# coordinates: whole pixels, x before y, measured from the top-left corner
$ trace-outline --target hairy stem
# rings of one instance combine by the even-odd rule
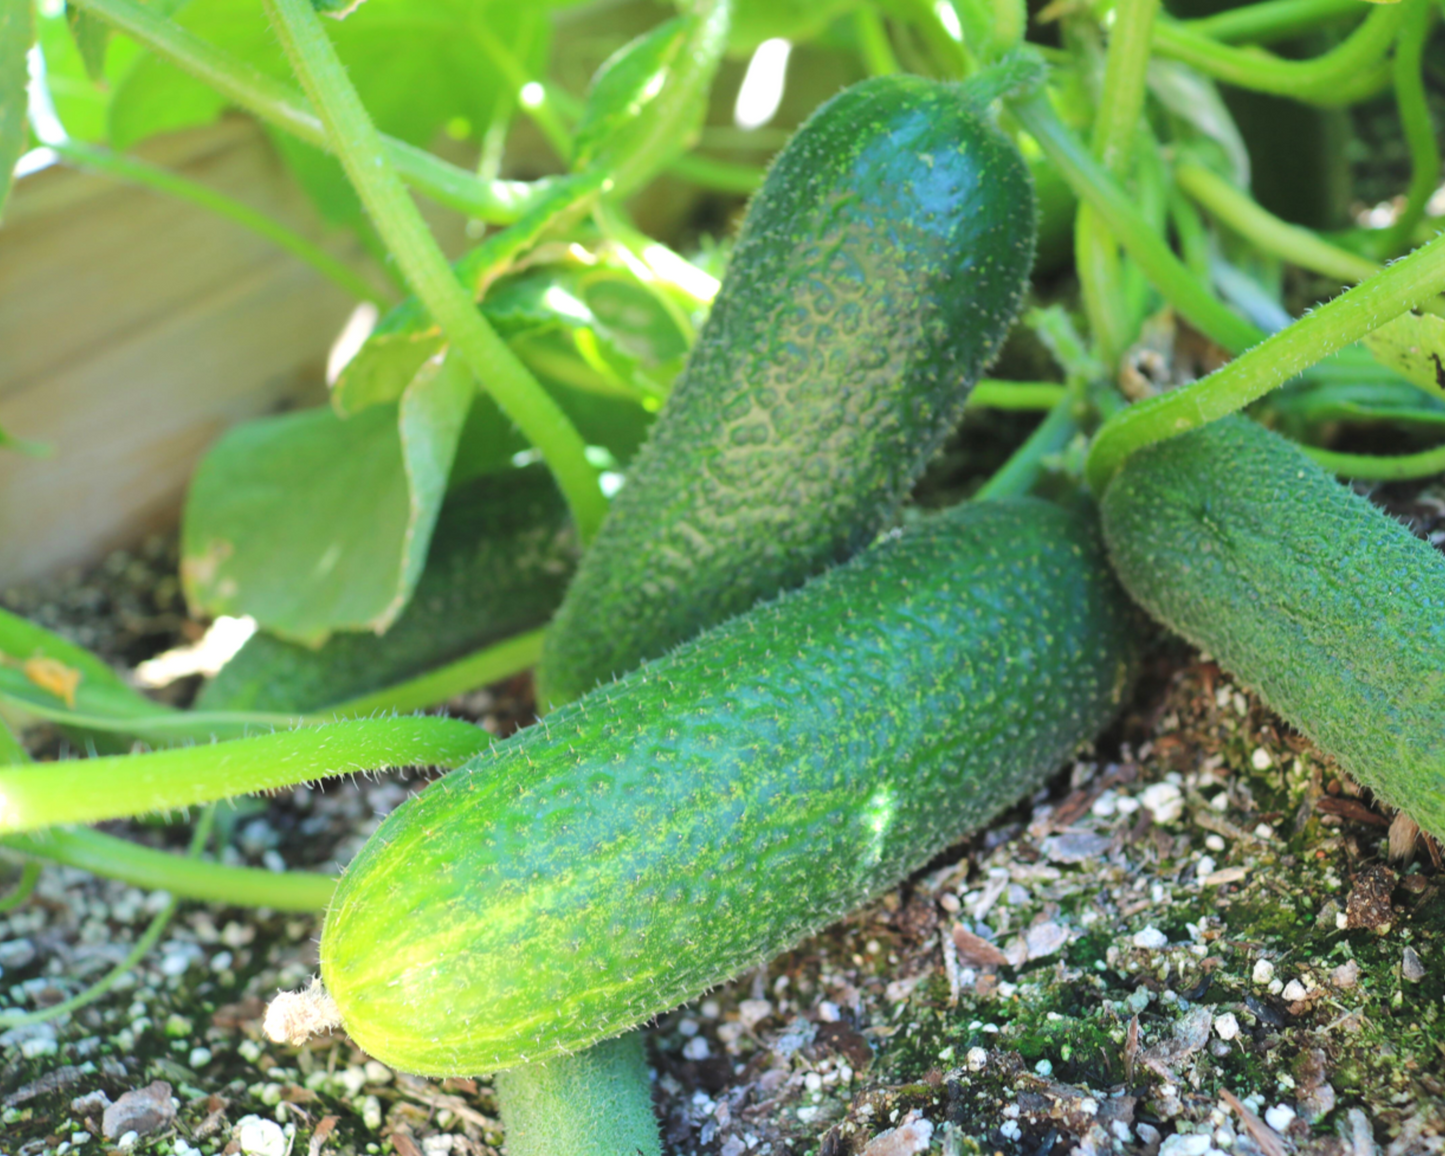
[[[1080,199],[1088,202],[1163,297],[1196,327],[1217,343],[1236,354],[1256,343],[1264,335],[1255,326],[1226,307],[1174,255],[1162,237],[1152,229],[1124,190],[1108,175],[1057,116],[1043,91],[1009,102],[1009,109],[1021,125],[1031,134]]]
[[[1189,26],[1162,20],[1155,29],[1154,47],[1160,56],[1185,62],[1212,78],[1241,87],[1326,106],[1351,104],[1371,96],[1389,83],[1390,69],[1385,58],[1404,18],[1404,3],[1374,5],[1356,30],[1335,48],[1310,60],[1296,62],[1256,48],[1243,48],[1221,43]]]
[[[101,998],[155,946],[177,909],[177,901],[173,896],[156,915],[126,957],[101,979],[74,997],[35,1012],[0,1015],[0,1026],[13,1027],[48,1021],[73,1012]],[[209,838],[214,822],[215,812],[213,807],[207,809],[194,830],[188,854],[193,859],[200,854]]]
[[[598,486],[596,472],[586,460],[584,444],[566,415],[477,310],[457,280],[390,162],[380,139],[308,0],[265,0],[273,26],[310,99],[318,109],[330,142],[375,225],[412,289],[476,377],[547,462],[569,504],[581,540],[590,542],[606,513],[606,501]]]
[[[1411,158],[1411,176],[1405,204],[1385,240],[1385,251],[1394,254],[1407,249],[1415,229],[1424,216],[1426,207],[1438,184],[1441,172],[1441,148],[1432,123],[1423,74],[1423,53],[1433,15],[1429,0],[1404,0],[1405,20],[1400,30],[1393,65],[1393,80],[1401,124]]]
[[[1310,230],[1284,221],[1263,208],[1248,195],[1214,172],[1195,162],[1185,160],[1174,167],[1176,185],[1216,219],[1259,248],[1301,268],[1348,283],[1363,281],[1381,269],[1377,263],[1329,243]]]
[[[354,717],[389,711],[404,712],[436,706],[455,696],[518,674],[534,666],[540,658],[545,630],[540,629],[507,639],[405,681],[338,704],[329,709],[339,717]]]
[[[1351,17],[1358,18],[1361,10],[1359,0],[1261,0],[1203,18],[1182,22],[1184,28],[1223,43],[1269,43],[1291,38],[1327,27]]]
[[[1128,455],[1145,445],[1182,434],[1247,405],[1305,369],[1445,289],[1445,236],[1444,232],[1429,243],[1292,323],[1208,376],[1186,386],[1132,406],[1111,418],[1096,436],[1086,465],[1086,478],[1095,495],[1100,494]]]
[[[1026,494],[1033,488],[1042,472],[1045,458],[1066,448],[1079,429],[1074,413],[1076,401],[1066,393],[1029,437],[975,494],[975,500],[987,500]]]
[[[78,868],[145,889],[166,890],[177,897],[236,906],[267,907],[274,910],[299,912],[325,910],[337,881],[332,876],[308,872],[275,872],[259,868],[235,867],[152,849],[88,828],[55,827],[31,835],[11,835],[0,838],[0,845],[22,853]]]
[[[1312,447],[1303,447],[1306,453],[1323,467],[1340,476],[1368,481],[1393,481],[1417,479],[1445,473],[1445,445],[1412,454],[1384,456],[1344,453]]]
[[[407,766],[456,766],[489,745],[490,738],[484,730],[464,721],[428,717],[353,720],[326,726],[141,754],[35,764],[0,770],[0,833],[21,833],[57,824],[92,822],[153,812],[166,812],[243,793],[287,787],[336,775]]]

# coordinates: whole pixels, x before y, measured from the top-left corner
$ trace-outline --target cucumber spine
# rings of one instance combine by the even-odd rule
[[[1036,786],[1116,712],[1136,665],[1136,614],[1108,571],[1092,521],[1032,499],[973,504],[918,522],[809,584],[707,632],[691,643],[558,711],[428,788],[389,816],[343,877],[323,930],[321,972],[352,1037],[374,1056],[404,1070],[436,1075],[497,1070],[586,1047],[678,1004],[780,951],[881,891]]]
[[[821,107],[780,152],[746,217],[719,296],[678,381],[550,627],[539,672],[539,698],[558,705],[857,552],[888,522],[941,441],[957,422],[974,380],[996,354],[1019,308],[1033,259],[1035,205],[1029,170],[1017,150],[959,86],[898,74],[855,84]]]
[[[1160,622],[1210,654],[1384,802],[1405,812],[1436,839],[1445,838],[1445,556],[1325,472],[1293,443],[1244,418],[1232,416],[1132,454],[1107,488],[1102,503],[1103,523],[1114,567],[1132,596]]]

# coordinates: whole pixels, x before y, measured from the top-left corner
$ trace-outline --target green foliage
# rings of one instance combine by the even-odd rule
[[[493,642],[543,625],[556,607],[575,564],[577,544],[556,486],[542,466],[532,466],[477,479],[453,491],[441,510],[424,571],[408,608],[383,636],[368,632],[336,635],[314,650],[261,632],[254,635],[206,687],[197,703],[199,710],[314,712],[407,679]]]
[[[183,539],[183,579],[190,604],[208,614],[251,614],[265,629],[316,646],[335,630],[384,630],[400,613],[418,579],[474,390],[467,368],[448,358],[419,372],[397,403],[374,407],[343,421],[327,408],[260,421],[236,428],[216,445],[196,473],[187,502]]]
[[[493,0],[371,0],[343,21],[326,25],[351,78],[381,130],[413,143],[426,143],[443,126],[459,117],[472,126],[485,126],[506,88],[494,70],[479,66],[480,49],[472,29],[476,23],[511,44],[523,23],[522,6]],[[116,90],[109,109],[110,143],[122,149],[157,133],[210,122],[226,107],[226,101],[211,89],[153,56],[138,61]],[[181,25],[270,77],[288,78],[292,75],[260,5],[247,0],[192,0],[175,17]],[[545,44],[537,42],[527,66],[537,68],[545,57]]]
[[[1445,399],[1445,318],[1435,315],[1405,314],[1365,335],[1364,344],[1381,363],[1392,368],[1407,380],[1437,400]]]

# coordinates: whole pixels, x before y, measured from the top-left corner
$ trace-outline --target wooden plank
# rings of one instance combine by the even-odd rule
[[[55,446],[54,456],[40,461],[0,450],[0,583],[29,579],[128,543],[175,519],[195,460],[224,427],[251,416],[324,399],[325,354],[354,304],[341,290],[264,239],[201,209],[111,179],[55,167],[18,183],[0,234],[0,428]],[[236,118],[152,141],[138,153],[252,205],[361,266],[360,245],[342,231],[325,228],[258,128]]]

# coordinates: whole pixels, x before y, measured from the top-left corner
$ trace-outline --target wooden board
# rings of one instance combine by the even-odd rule
[[[11,198],[0,236],[0,425],[15,435],[53,444],[54,455],[42,461],[0,450],[0,583],[33,578],[126,544],[175,519],[195,460],[224,427],[254,415],[323,400],[325,355],[355,302],[307,266],[251,232],[192,205],[99,176],[53,167],[20,181]],[[360,265],[360,247],[344,231],[325,228],[257,127],[237,118],[149,142],[138,154],[238,198]]]

